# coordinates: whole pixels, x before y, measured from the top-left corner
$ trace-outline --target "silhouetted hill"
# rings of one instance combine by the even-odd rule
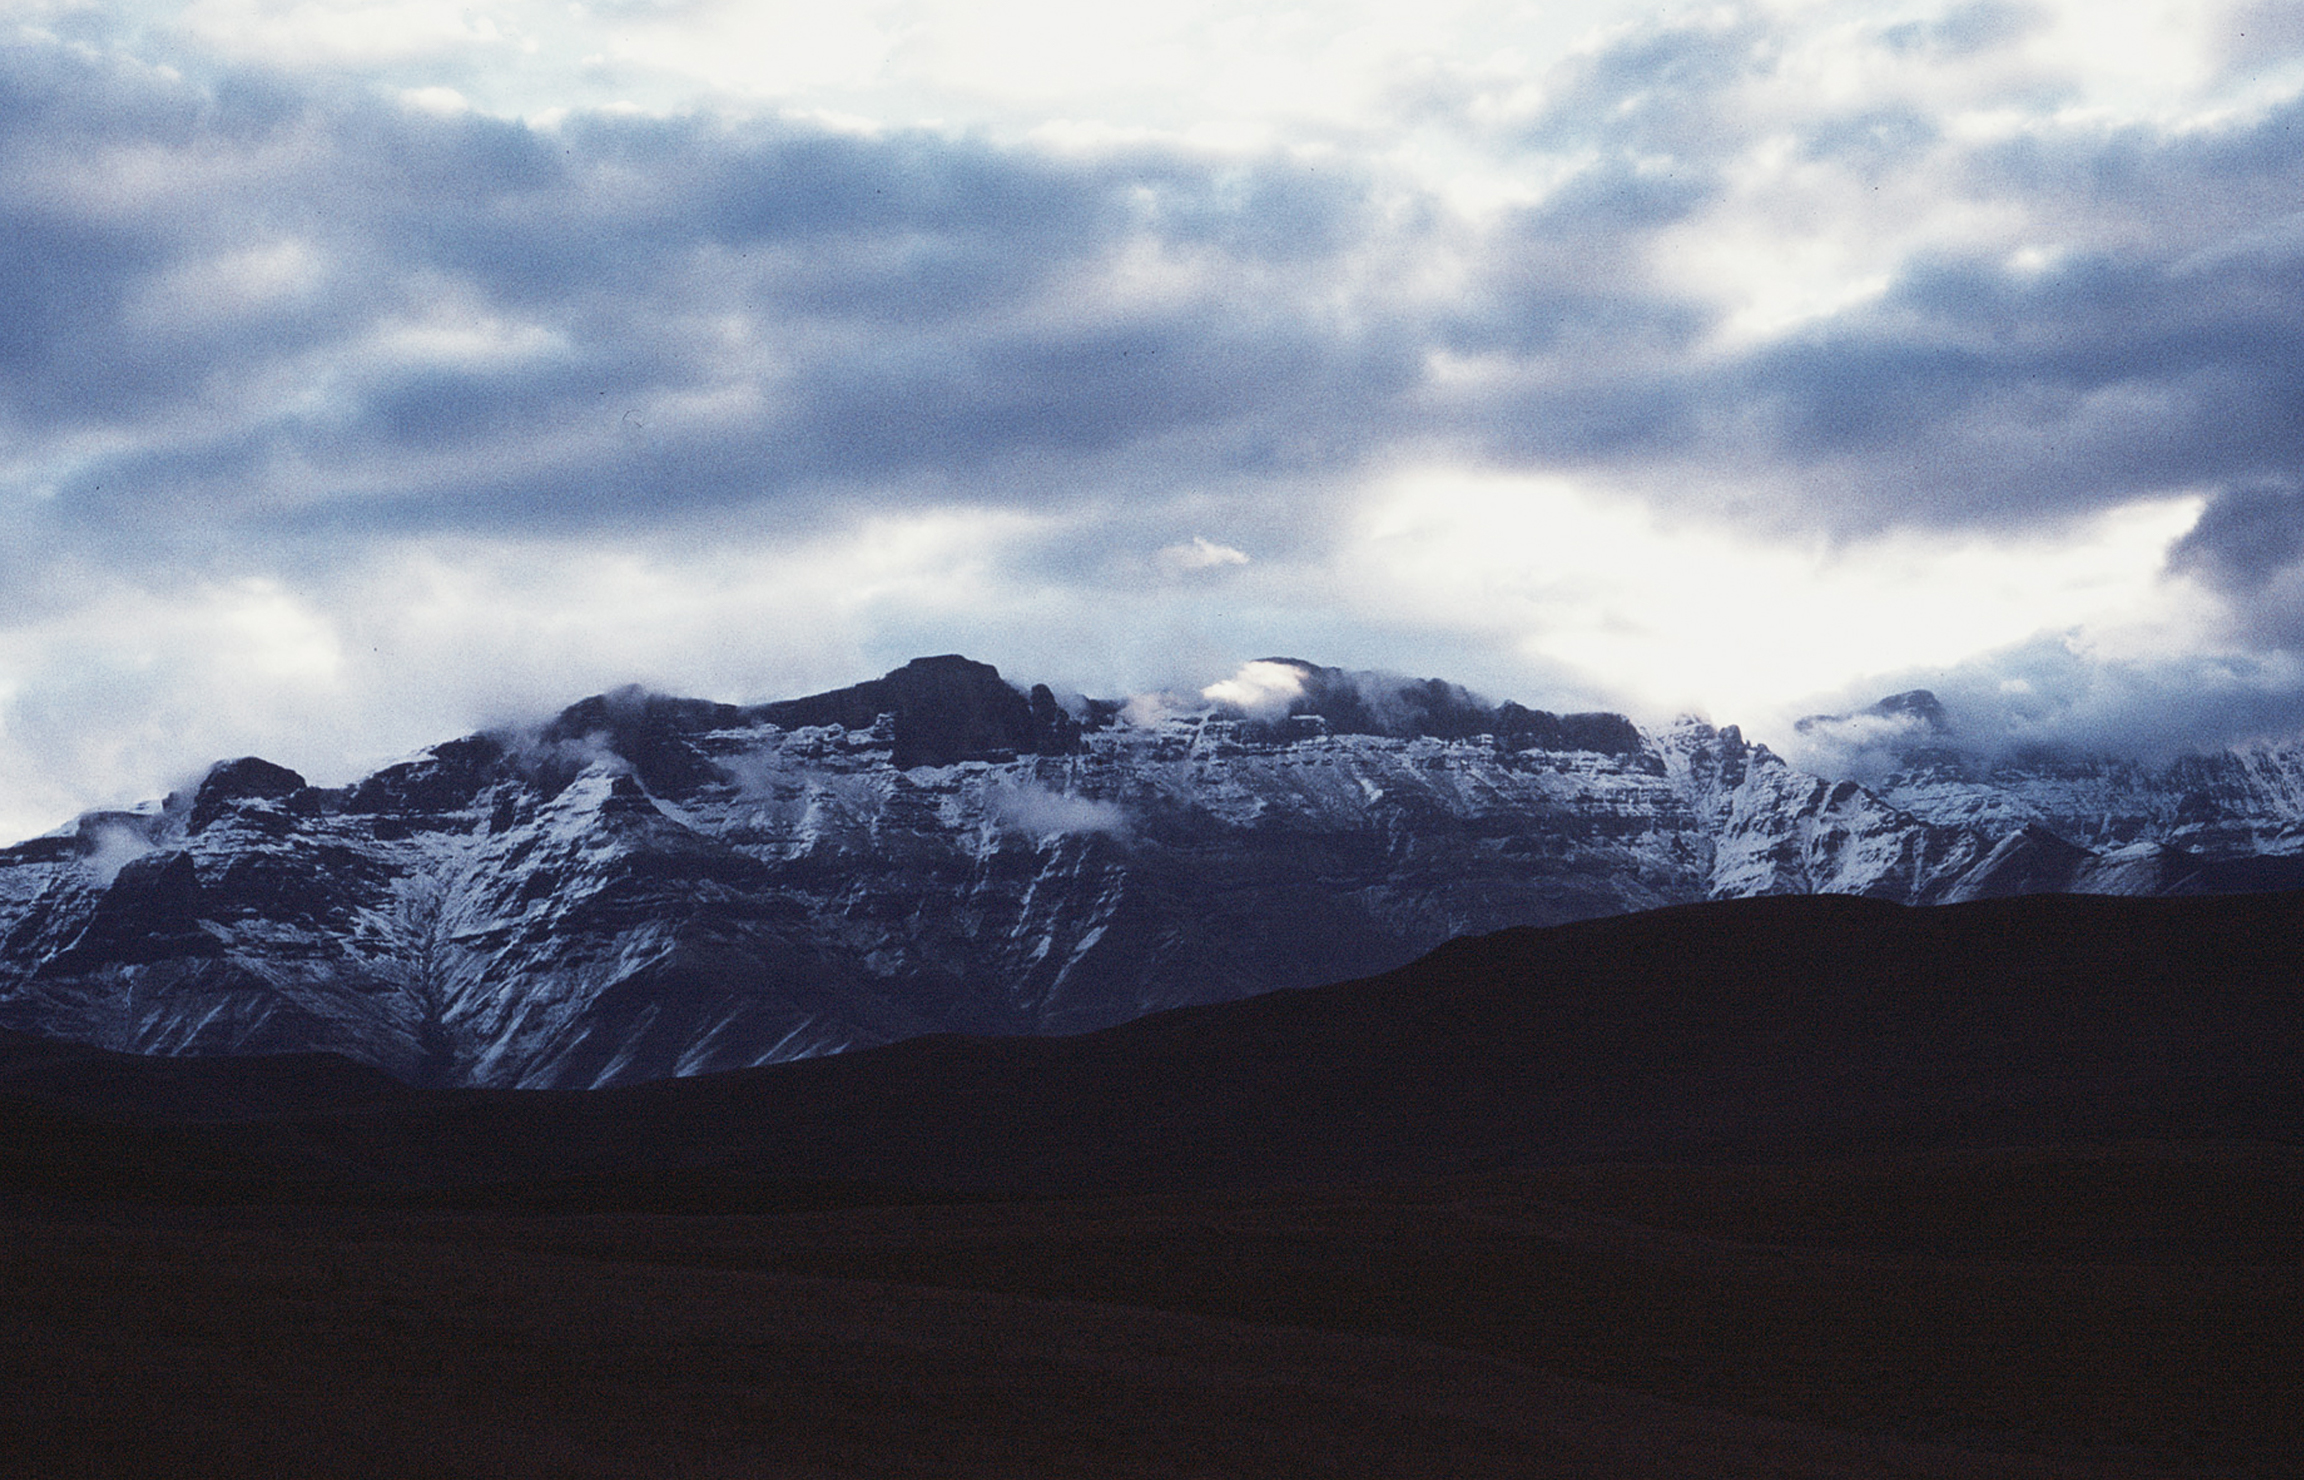
[[[2293,946],[2304,926],[2304,895],[2270,894],[2153,900],[2038,896],[1921,910],[1837,896],[1735,901],[1468,939],[1382,977],[1155,1015],[1106,1031],[1062,1039],[928,1037],[837,1057],[591,1092],[414,1091],[329,1057],[152,1061],[0,1041],[0,1086],[102,1117],[202,1123],[236,1151],[286,1165],[328,1165],[381,1184],[415,1186],[671,1172],[842,1179],[952,1191],[1036,1195],[1353,1183],[1604,1159],[1753,1160],[1868,1150],[2154,1137],[2296,1139],[2304,1132],[2304,1014]]]
[[[1463,941],[1386,976],[1169,1013],[1072,1039],[932,1038],[785,1065],[594,1091],[414,1090],[332,1057],[156,1060],[0,1035],[0,1475],[376,1477],[932,1476],[1509,1477],[1513,1480],[2276,1480],[2304,1467],[2293,1396],[2304,1382],[2304,1028],[2294,963],[2304,895],[2143,900],[2036,897],[1925,910],[1835,897],[1735,902]]]
[[[823,1061],[629,1088],[569,1104],[592,1155],[608,1166],[647,1153],[702,1164],[856,1176],[928,1186],[1047,1193],[1343,1183],[1599,1159],[1757,1160],[1858,1150],[2149,1137],[2297,1139],[2304,1131],[2304,1008],[2295,957],[2304,896],[2138,901],[2043,896],[1926,910],[1829,897],[1730,902],[1462,941],[1385,977],[1170,1013],[1063,1041],[928,1039]],[[506,1102],[489,1100],[462,1110],[477,1137]]]

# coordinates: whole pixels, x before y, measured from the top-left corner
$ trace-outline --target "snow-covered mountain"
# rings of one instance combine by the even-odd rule
[[[137,811],[89,813],[69,828],[0,852],[0,1025],[138,1051],[185,1054],[331,1048],[422,1083],[582,1087],[769,1062],[927,1033],[1063,1033],[1102,1027],[1160,1009],[1366,974],[1404,962],[1457,935],[1710,898],[1837,891],[1923,904],[2045,889],[2156,893],[2304,882],[2304,751],[2231,752],[2159,769],[2074,758],[1987,761],[1922,742],[1876,787],[1804,774],[1731,729],[1689,720],[1649,733],[1622,718],[1489,706],[1451,684],[1374,679],[1283,659],[1258,665],[1262,687],[1183,708],[1074,701],[1012,687],[987,665],[941,656],[834,693],[746,708],[625,691],[580,702],[535,732],[470,735],[334,791],[254,757],[219,764],[192,792]]]

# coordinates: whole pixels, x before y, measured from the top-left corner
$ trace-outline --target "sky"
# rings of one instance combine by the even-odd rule
[[[810,693],[953,650],[1069,692],[1195,691],[1269,654],[1446,679],[1541,708],[1705,715],[1796,751],[1795,719],[1928,685],[1971,736],[2159,755],[2304,732],[2304,7],[2192,0],[1522,4],[1499,0],[776,3],[772,0],[196,0],[190,4],[0,0],[0,837],[179,787],[217,758],[254,752],[336,785],[422,746],[626,683],[740,702]]]

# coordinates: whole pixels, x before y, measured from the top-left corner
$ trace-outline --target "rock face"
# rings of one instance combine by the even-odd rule
[[[2304,752],[2227,753],[2163,768],[2042,757],[1988,764],[1942,747],[1914,751],[1877,787],[1803,774],[1737,733],[1691,720],[1648,734],[1622,718],[1489,706],[1451,684],[1383,682],[1277,659],[1285,705],[1214,704],[1139,721],[1098,700],[1062,707],[1044,686],[1019,692],[987,665],[944,656],[832,693],[748,708],[625,691],[582,701],[533,733],[468,736],[333,791],[254,757],[219,764],[193,793],[143,811],[90,813],[68,829],[0,852],[0,1025],[146,1053],[336,1050],[421,1084],[581,1087],[773,1062],[933,1032],[1069,1034],[1163,1009],[1357,976],[1398,965],[1458,935],[1712,898],[1831,892],[1931,903],[2045,890],[2167,894],[2304,882]],[[1927,743],[1941,738],[1933,699],[1898,696]]]

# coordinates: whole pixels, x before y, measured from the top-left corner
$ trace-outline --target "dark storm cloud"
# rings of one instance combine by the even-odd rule
[[[2260,482],[2222,491],[2196,526],[2175,548],[2170,559],[2180,569],[2198,570],[2221,582],[2246,591],[2260,591],[2275,575],[2304,555],[2304,492],[2293,480]]]
[[[2105,506],[2151,491],[2263,477],[2297,465],[2304,443],[2304,286],[2295,261],[2240,260],[2204,266],[2101,255],[2026,275],[1992,263],[1946,262],[1917,267],[1877,307],[1751,357],[1726,384],[1784,456],[1840,462],[1872,470],[1874,508],[1848,510],[1864,522],[2021,523],[2061,509]]]
[[[2293,652],[2304,648],[2304,476],[2291,474],[2249,481],[2219,490],[2192,531],[2170,553],[2171,568],[2201,579],[2233,596],[2234,620],[2244,638],[2257,646]]]
[[[327,332],[318,324],[263,320],[197,339],[141,331],[122,322],[133,298],[202,245],[229,245],[235,223],[208,210],[124,210],[89,173],[97,160],[135,154],[146,167],[172,156],[215,150],[251,151],[293,124],[302,108],[282,92],[240,81],[203,96],[151,71],[93,61],[64,48],[33,46],[0,50],[0,420],[24,431],[135,421],[177,402],[210,371],[274,352],[301,333]]]
[[[0,410],[36,461],[42,439],[102,431],[125,445],[50,473],[54,496],[37,517],[52,531],[177,529],[187,514],[227,517],[254,531],[580,526],[738,500],[805,511],[827,488],[866,501],[921,469],[948,478],[1029,458],[1073,460],[1187,442],[1208,469],[1325,459],[1363,444],[1417,364],[1411,338],[1366,321],[1339,330],[1313,305],[1336,261],[1370,236],[1368,192],[1348,171],[1214,163],[1146,149],[1083,162],[932,134],[847,135],[804,124],[587,116],[549,130],[470,115],[439,118],[368,98],[292,96],[256,80],[204,90],[154,74],[37,47],[10,50],[0,82],[17,107],[4,157],[18,184],[0,208]],[[1108,293],[1111,258],[1142,242],[1176,260],[1190,285],[1133,303]],[[230,256],[286,244],[303,254],[311,281],[234,299]]]
[[[577,529],[739,504],[798,520],[936,489],[974,503],[1107,499],[1137,488],[1330,473],[1411,439],[1534,468],[1596,468],[1659,499],[1717,500],[1723,482],[1770,489],[1763,516],[1785,526],[1854,534],[1906,526],[2016,528],[2183,488],[2219,498],[2185,554],[2191,571],[2262,586],[2264,489],[2291,487],[2304,463],[2304,105],[2186,131],[2061,129],[1972,144],[1949,139],[1919,97],[1800,114],[1790,153],[1864,191],[1924,172],[1970,203],[2031,218],[2046,256],[1937,255],[1904,261],[1872,300],[1739,350],[1713,348],[1721,313],[1657,246],[1730,202],[1761,130],[1747,95],[1787,66],[1784,36],[1750,18],[1639,29],[1558,69],[1535,116],[1471,131],[1503,157],[1565,174],[1539,201],[1473,228],[1340,162],[1213,159],[1149,145],[1071,156],[925,132],[847,133],[814,124],[580,114],[550,129],[237,74],[201,85],[50,44],[0,52],[0,420],[46,500],[17,516],[52,540],[136,540],[158,560],[191,517],[274,538],[310,529],[347,548],[362,530]],[[2022,39],[2039,21],[2022,6],[1980,4],[1872,37],[1884,55],[1971,58]],[[1456,266],[1446,299],[1400,291],[1420,262]],[[1454,380],[1427,369],[1450,358],[1482,367]]]
[[[1694,461],[1715,478],[1684,485],[1691,499],[1740,476],[1776,490],[1768,516],[1786,525],[1857,534],[1904,526],[2010,528],[2116,506],[2141,495],[2252,486],[2304,469],[2304,167],[2304,104],[2178,135],[2128,128],[2048,146],[2033,139],[1960,150],[1911,109],[1873,110],[1811,124],[1802,153],[1886,184],[1926,157],[1972,200],[2030,212],[2046,255],[2024,264],[2009,255],[1913,257],[1875,298],[1734,354],[1700,352],[1714,315],[1658,286],[1647,244],[1655,231],[1689,221],[1719,198],[1718,141],[1680,118],[1705,114],[1694,98],[1617,114],[1585,98],[1568,111],[1601,162],[1492,237],[1483,298],[1440,323],[1436,336],[1455,349],[1513,353],[1538,374],[1452,405],[1485,449],[1516,461],[1610,466]],[[1628,53],[1613,64],[1612,84],[1642,97],[1689,69],[1685,43]],[[1773,65],[1763,47],[1694,70],[1695,87],[1722,90]]]
[[[1711,315],[1700,307],[1657,290],[1633,247],[1648,233],[1683,220],[1705,202],[1710,193],[1703,179],[1644,173],[1620,160],[1586,169],[1538,207],[1515,212],[1492,231],[1484,271],[1474,291],[1439,314],[1434,335],[1449,348],[1468,353],[1506,352],[1529,357],[1573,354],[1579,370],[1597,370],[1602,364],[1678,354],[1709,326]]]

